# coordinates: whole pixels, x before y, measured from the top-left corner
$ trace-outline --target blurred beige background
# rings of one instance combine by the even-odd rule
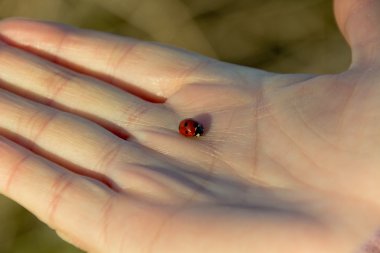
[[[277,72],[334,73],[342,71],[348,67],[350,60],[350,52],[338,31],[334,20],[331,0],[106,0],[0,0],[0,18],[19,16],[56,21],[82,27],[136,37],[141,39],[159,41],[221,59],[230,62]],[[80,251],[60,240],[53,232],[18,205],[0,196],[0,253],[75,253]]]

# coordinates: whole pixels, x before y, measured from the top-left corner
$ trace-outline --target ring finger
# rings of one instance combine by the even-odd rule
[[[159,164],[158,160],[149,159],[154,156],[147,150],[141,151],[142,147],[129,141],[125,141],[114,135],[99,125],[73,114],[64,112],[20,97],[12,93],[0,89],[0,109],[2,113],[2,118],[0,122],[0,134],[5,136],[25,146],[38,154],[43,156],[76,172],[101,179],[109,178],[114,181],[113,174],[115,173],[112,169],[118,164],[124,164],[124,169],[128,163],[143,165]]]

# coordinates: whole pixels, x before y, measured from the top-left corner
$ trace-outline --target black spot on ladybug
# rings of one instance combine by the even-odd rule
[[[179,133],[184,136],[187,137],[194,137],[194,136],[198,137],[204,134],[204,129],[202,125],[198,122],[196,120],[189,118],[186,119],[182,120],[179,125]]]

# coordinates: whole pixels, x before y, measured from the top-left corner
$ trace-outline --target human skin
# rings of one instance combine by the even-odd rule
[[[0,192],[24,206],[66,240],[85,251],[99,253],[192,252],[298,252],[351,253],[376,251],[380,226],[380,63],[380,0],[336,0],[334,4],[338,25],[352,49],[352,63],[349,69],[341,73],[328,75],[276,74],[226,63],[162,45],[49,23],[15,19],[0,22],[0,35],[3,41],[0,52],[0,136]],[[205,135],[199,138],[186,138],[178,134],[178,122],[186,117],[193,117],[205,125]]]

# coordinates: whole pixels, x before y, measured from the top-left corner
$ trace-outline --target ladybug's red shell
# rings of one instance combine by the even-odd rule
[[[203,127],[201,124],[194,120],[189,118],[190,119],[185,119],[180,122],[179,127],[179,133],[187,137],[191,137],[195,136],[198,137],[202,135],[203,135]]]

